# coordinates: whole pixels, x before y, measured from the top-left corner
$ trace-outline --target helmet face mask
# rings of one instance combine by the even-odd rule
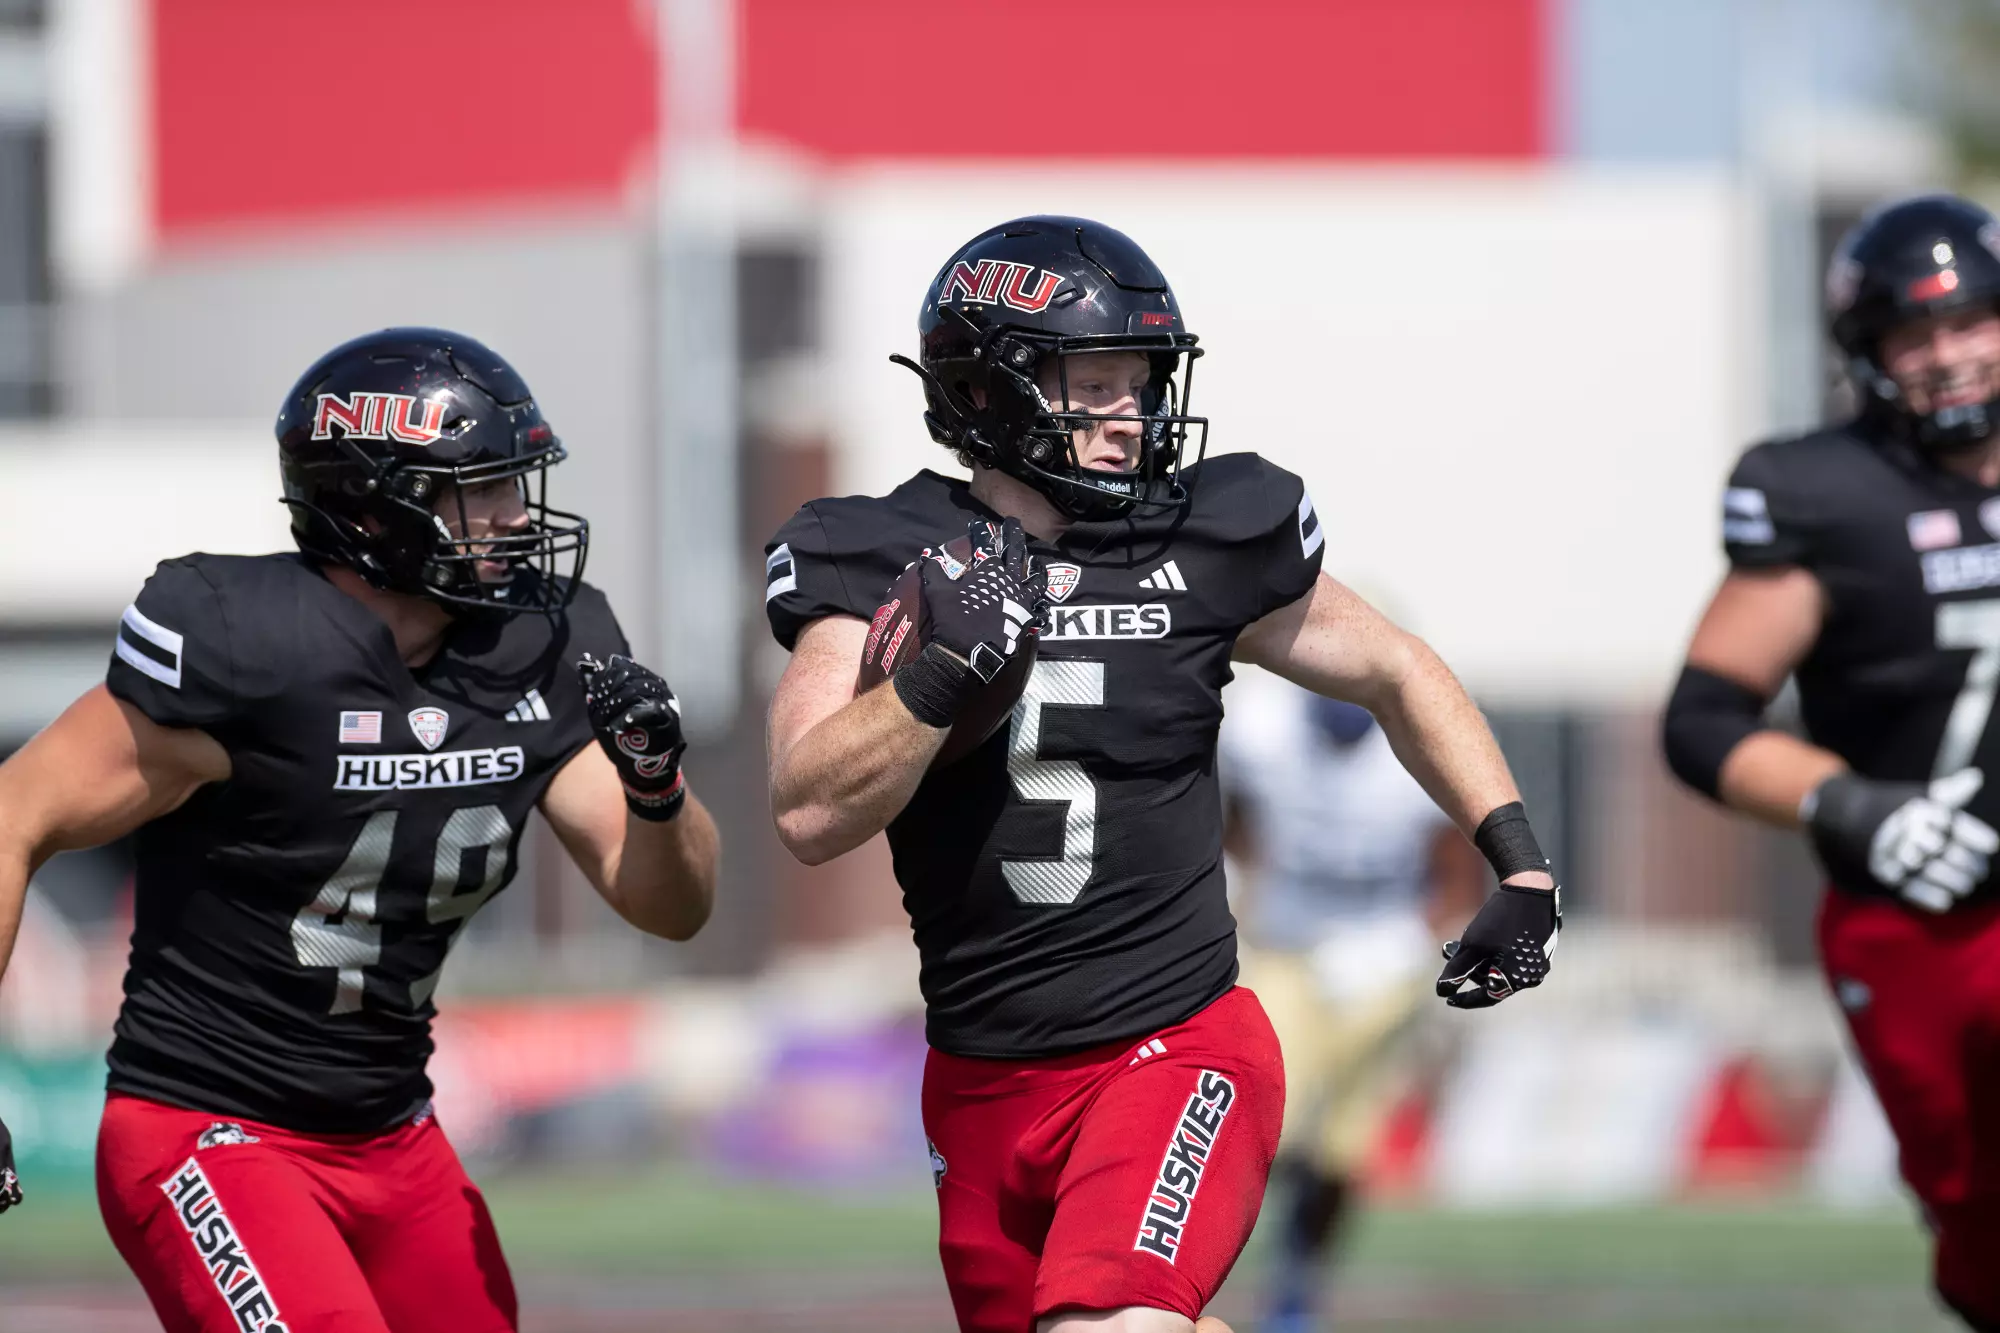
[[[1863,402],[1863,415],[1887,425],[1893,433],[1929,454],[1951,454],[1982,446],[2000,432],[2000,362],[1988,369],[1990,396],[1971,402],[1912,403],[1906,383],[1890,367],[1884,344],[1897,333],[1937,318],[2000,312],[2000,222],[1983,208],[1950,195],[1906,199],[1871,214],[1844,237],[1827,274],[1827,298],[1832,338],[1848,359],[1848,372]],[[1954,368],[1931,366],[1925,371],[1943,384],[1951,378]]]
[[[294,538],[306,554],[353,569],[378,588],[436,601],[460,613],[558,612],[572,598],[588,552],[588,522],[547,504],[547,471],[567,455],[517,375],[489,349],[459,335],[428,329],[391,329],[344,344],[309,368],[289,396],[277,422],[285,502],[292,508]],[[519,491],[522,520],[476,532],[465,491],[511,481]]]
[[[1077,520],[1098,520],[1180,507],[1188,498],[1180,473],[1205,453],[1208,421],[1188,414],[1193,361],[1202,354],[1194,335],[1185,332],[1165,278],[1130,238],[1099,224],[1076,218],[1038,217],[1015,220],[986,232],[953,255],[933,282],[920,317],[922,365],[892,357],[925,379],[927,425],[933,437],[972,462],[1016,477],[1045,495],[1059,511]],[[1135,412],[1109,413],[1078,408],[1068,385],[1072,357],[1119,350],[1143,354],[1153,367]],[[1113,422],[1134,423],[1140,440],[1136,466],[1126,472],[1087,467],[1076,443]]]

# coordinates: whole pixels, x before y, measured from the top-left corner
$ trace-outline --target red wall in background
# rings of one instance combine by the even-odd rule
[[[741,20],[740,125],[747,136],[785,141],[836,160],[877,157],[1530,158],[1545,151],[1545,0],[737,0]],[[657,119],[650,0],[152,0],[154,228],[163,237],[428,209],[507,211],[529,200],[613,204],[648,151]]]
[[[532,198],[615,201],[653,137],[656,100],[651,32],[641,25],[642,0],[152,0],[154,225],[161,235],[436,207],[510,206]]]
[[[1265,158],[1532,157],[1545,148],[1543,0],[742,0],[745,61],[739,88],[743,130],[805,144],[834,156],[1245,156]]]

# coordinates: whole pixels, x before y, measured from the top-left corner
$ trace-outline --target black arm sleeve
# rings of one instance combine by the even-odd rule
[[[1662,721],[1662,743],[1667,763],[1674,774],[1690,787],[1712,799],[1719,799],[1719,771],[1731,752],[1748,736],[1764,728],[1762,713],[1768,701],[1753,690],[1729,678],[1690,665],[1685,667],[1668,702]]]

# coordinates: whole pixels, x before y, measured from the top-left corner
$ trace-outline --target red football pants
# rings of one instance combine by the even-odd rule
[[[1826,895],[1818,922],[1822,957],[1830,985],[1847,1018],[1860,1057],[1900,1146],[1900,1171],[1929,1214],[1936,1234],[1934,1276],[1940,1294],[1983,1327],[2000,1328],[2000,904],[1971,907],[1943,915],[1928,915],[1887,899],[1866,898],[1834,890]]]
[[[114,1094],[107,1100],[98,1142],[97,1175],[100,1206],[113,1242],[144,1287],[167,1333],[430,1333],[510,1333],[517,1328],[517,1299],[487,1207],[435,1120],[427,1116],[378,1134],[308,1135]]]
[[[1152,1307],[1196,1318],[1220,1286],[1253,1229],[1283,1121],[1284,1073],[1278,1042],[1254,994],[1238,986],[1189,1020],[1146,1037],[1059,1058],[1028,1061],[979,1060],[931,1051],[924,1077],[923,1118],[939,1179],[940,1253],[960,1329],[978,1333],[1030,1333],[1036,1320],[1053,1312]]]

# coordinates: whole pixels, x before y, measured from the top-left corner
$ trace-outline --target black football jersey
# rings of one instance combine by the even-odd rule
[[[1966,808],[1977,817],[2000,826],[2000,750],[1990,733],[1996,684],[2000,682],[2000,492],[1934,466],[1900,443],[1871,439],[1854,425],[1761,444],[1744,453],[1730,480],[1724,503],[1724,544],[1733,568],[1804,567],[1824,588],[1826,612],[1819,638],[1795,675],[1809,738],[1844,758],[1857,773],[1877,779],[1924,782],[1977,764],[1988,778]],[[1863,864],[1827,864],[1833,882],[1862,892],[1879,891]]]
[[[132,953],[110,1059],[110,1088],[168,1103],[313,1132],[362,1132],[398,1123],[427,1101],[433,991],[450,945],[469,918],[513,877],[521,832],[550,779],[583,746],[592,742],[575,661],[627,650],[604,596],[585,584],[565,614],[458,621],[435,659],[414,671],[402,662],[387,624],[298,556],[231,557],[200,554],[162,563],[122,619],[108,675],[109,690],[164,726],[202,728],[230,752],[233,775],[139,830]]]
[[[1183,1020],[1229,989],[1236,977],[1235,927],[1225,899],[1215,747],[1233,646],[1244,626],[1306,594],[1317,576],[1324,536],[1299,478],[1250,453],[1213,456],[1185,474],[1192,501],[1175,513],[1075,525],[1058,541],[1030,546],[1049,569],[1050,622],[1012,721],[972,754],[928,775],[886,833],[919,950],[930,1044],[953,1054],[994,1058],[1045,1057],[1127,1038]],[[971,518],[995,518],[961,482],[926,470],[884,497],[831,498],[804,505],[767,547],[767,611],[776,639],[789,649],[808,622],[834,614],[870,619],[894,578],[922,548],[964,533]]]

